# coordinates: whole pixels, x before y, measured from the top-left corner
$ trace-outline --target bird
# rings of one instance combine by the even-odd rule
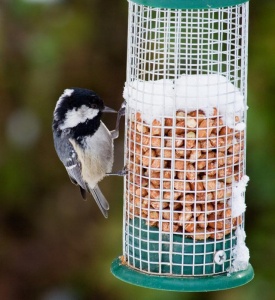
[[[101,120],[103,113],[118,113],[113,109],[106,106],[100,96],[92,90],[81,88],[67,88],[59,98],[54,109],[52,126],[54,147],[59,158],[65,167],[66,170],[72,183],[79,186],[83,199],[87,199],[87,192],[92,195],[104,217],[108,217],[109,204],[97,184],[107,175],[125,175],[124,169],[116,173],[112,173],[112,169],[114,158],[114,149],[113,140],[119,136],[119,125],[120,119],[125,113],[125,102],[123,102],[117,116],[116,126],[115,130],[110,131]]]

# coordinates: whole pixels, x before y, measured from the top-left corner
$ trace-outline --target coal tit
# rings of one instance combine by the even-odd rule
[[[115,130],[110,132],[101,120],[102,113],[115,113],[116,111],[104,105],[103,101],[94,91],[80,88],[73,88],[71,89],[66,89],[57,101],[54,112],[52,128],[55,149],[59,158],[64,165],[72,182],[80,187],[82,197],[86,200],[86,192],[90,192],[93,196],[105,218],[108,217],[109,204],[98,186],[98,182],[103,179],[106,175],[111,174],[113,162],[113,139],[118,137],[120,117],[124,114],[125,110],[124,104],[119,111]],[[122,175],[121,172],[116,175]]]

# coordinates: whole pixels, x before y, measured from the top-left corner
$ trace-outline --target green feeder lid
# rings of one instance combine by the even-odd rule
[[[250,1],[248,0],[130,0],[133,2],[142,5],[161,8],[180,9],[203,9],[218,8],[238,5]]]

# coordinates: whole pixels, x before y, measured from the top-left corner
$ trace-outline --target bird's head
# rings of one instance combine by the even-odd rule
[[[117,112],[110,108],[105,106],[102,100],[94,91],[86,89],[80,88],[72,88],[70,89],[65,89],[63,93],[58,100],[54,112],[54,126],[58,127],[58,129],[62,130],[74,128],[80,125],[81,126],[88,122],[93,120],[99,122],[102,114],[102,112]]]

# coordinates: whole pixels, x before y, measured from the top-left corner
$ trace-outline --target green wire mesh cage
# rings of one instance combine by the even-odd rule
[[[249,251],[245,243],[244,218],[245,208],[245,191],[249,178],[246,174],[245,160],[246,156],[247,68],[248,16],[249,2],[237,0],[131,0],[129,5],[127,71],[124,95],[126,103],[125,160],[128,171],[124,184],[123,254],[113,262],[111,269],[113,274],[122,280],[133,284],[151,288],[180,291],[203,291],[227,289],[245,284],[253,278],[254,273],[249,261]]]

